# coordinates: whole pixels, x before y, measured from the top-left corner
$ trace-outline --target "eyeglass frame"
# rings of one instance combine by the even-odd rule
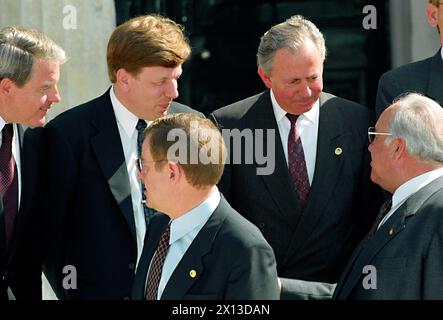
[[[385,136],[392,136],[392,133],[382,132],[376,132],[376,128],[374,127],[369,127],[368,130],[368,139],[370,144],[372,144],[375,139],[376,138],[372,136],[380,135]]]
[[[141,158],[136,158],[138,159],[135,159],[136,168],[138,172],[138,173],[142,173],[144,166],[144,164]],[[159,159],[161,160],[157,160],[145,161],[145,165],[147,163],[153,163],[165,161],[169,161],[166,159]]]

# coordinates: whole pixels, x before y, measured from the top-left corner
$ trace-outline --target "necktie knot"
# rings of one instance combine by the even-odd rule
[[[295,125],[297,120],[299,116],[300,115],[295,115],[287,113],[286,116],[289,120],[291,123],[291,125]]]
[[[377,230],[380,223],[389,211],[391,210],[392,206],[392,198],[382,204],[374,222],[368,234],[367,238],[369,239],[373,237]]]
[[[379,214],[379,223],[390,210],[392,207],[392,199],[390,199],[383,203],[383,204],[380,209]]]
[[[6,124],[3,129],[2,132],[2,148],[3,146],[7,147],[11,145],[12,144],[13,132],[13,128],[12,124]]]
[[[142,119],[139,119],[136,126],[137,131],[144,131],[146,129],[147,125],[146,121]]]

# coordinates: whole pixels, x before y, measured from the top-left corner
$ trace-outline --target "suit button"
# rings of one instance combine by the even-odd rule
[[[265,223],[261,222],[263,223],[259,223],[258,226],[261,230],[262,229],[265,227]]]
[[[123,300],[130,300],[130,297],[129,296],[125,296],[124,298],[123,296]]]
[[[135,268],[135,264],[133,263],[129,263],[128,267],[130,268],[128,269],[134,270]]]

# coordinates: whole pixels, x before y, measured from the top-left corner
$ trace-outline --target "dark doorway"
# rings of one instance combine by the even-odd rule
[[[289,1],[267,0],[116,0],[117,22],[120,23],[134,16],[147,13],[158,13],[168,16],[184,26],[193,48],[191,59],[184,64],[184,72],[179,85],[180,96],[177,100],[207,113],[215,109],[257,93],[265,89],[257,74],[256,59],[256,52],[261,35],[274,24],[278,23],[295,14],[300,14],[314,22],[325,35],[328,52],[324,73],[324,90],[348,99],[359,102],[373,109],[378,81],[381,74],[389,68],[390,64],[388,0],[297,0]],[[373,5],[377,11],[377,29],[367,30],[361,25],[365,16],[362,12],[366,5]]]

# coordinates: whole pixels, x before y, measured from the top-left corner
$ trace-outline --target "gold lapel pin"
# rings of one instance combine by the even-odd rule
[[[343,150],[339,147],[338,146],[335,150],[335,155],[339,156],[340,155],[342,154]]]
[[[195,278],[197,275],[197,271],[193,269],[192,268],[189,272],[189,276],[192,278]]]
[[[395,231],[392,227],[389,231],[389,235],[392,236],[395,232]]]

